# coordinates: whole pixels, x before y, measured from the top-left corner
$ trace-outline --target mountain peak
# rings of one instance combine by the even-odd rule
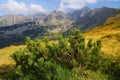
[[[86,9],[84,10],[89,10],[91,9],[87,6],[84,7],[80,10],[84,9],[82,10]]]
[[[55,10],[54,10],[49,14],[56,13],[58,12]]]
[[[86,7],[81,8],[83,9],[73,10],[67,13],[70,18],[70,19],[74,20],[78,20],[79,18],[84,16],[84,15],[90,11],[90,8],[86,6]]]

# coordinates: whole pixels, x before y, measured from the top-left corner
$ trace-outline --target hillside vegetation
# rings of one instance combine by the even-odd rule
[[[42,39],[44,40],[35,39],[37,40],[31,40],[28,36],[26,39],[26,43],[27,47],[19,50],[15,52],[12,56],[12,57],[15,62],[15,66],[16,78],[13,79],[17,80],[52,80],[79,80],[83,79],[84,80],[86,79],[91,80],[95,79],[95,80],[99,79],[100,80],[106,80],[107,78],[107,74],[103,75],[101,74],[107,73],[106,71],[110,72],[111,74],[111,71],[108,71],[108,66],[110,66],[108,61],[107,56],[103,56],[103,55],[101,52],[101,42],[102,41],[98,40],[94,42],[90,39],[88,41],[86,45],[85,41],[85,37],[79,32],[81,31],[75,31],[68,39],[64,38],[61,35],[58,39],[58,43],[55,43],[49,44],[49,39],[47,38]],[[99,76],[97,76],[93,77],[92,74],[96,75],[95,74]],[[43,46],[43,42],[45,43]],[[94,72],[95,71],[97,72]]]
[[[113,16],[109,18],[108,18],[104,24],[98,27],[88,31],[83,34],[88,38],[93,38],[94,40],[99,39],[103,40],[102,41],[102,51],[106,54],[119,54],[120,50],[120,14],[118,14]]]
[[[120,76],[119,72],[120,70],[119,61],[120,61],[119,57],[113,57],[105,56],[101,51],[101,41],[99,40],[94,41],[91,39],[87,40],[87,42],[86,43],[86,38],[79,32],[81,31],[75,31],[72,35],[67,38],[63,38],[62,36],[59,36],[58,41],[51,44],[48,38],[46,36],[44,39],[40,40],[41,39],[31,40],[28,36],[26,39],[26,47],[20,46],[24,48],[18,50],[11,55],[13,56],[11,56],[15,63],[13,66],[1,66],[0,69],[0,78],[3,80],[9,80],[7,79],[14,80],[119,80],[119,76]],[[6,70],[7,68],[7,72]]]
[[[28,36],[26,39],[26,46],[28,47],[22,46],[13,46],[7,47],[3,49],[0,49],[0,80],[51,80],[119,80],[120,78],[120,54],[119,56],[120,48],[120,14],[118,14],[109,18],[108,18],[104,24],[98,27],[88,31],[83,34],[87,37],[86,38],[78,31],[74,32],[70,37],[64,39],[61,35],[58,39],[58,41],[54,42],[53,40],[52,44],[47,37],[41,40],[37,39],[35,40],[31,40]],[[11,65],[9,64],[13,64],[13,66],[3,66],[6,65]],[[9,57],[12,55],[12,58]],[[102,46],[101,44],[102,41]],[[21,48],[23,49],[18,49]],[[103,52],[104,54],[101,53]],[[107,55],[109,54],[110,56]],[[110,55],[112,54],[113,56]]]

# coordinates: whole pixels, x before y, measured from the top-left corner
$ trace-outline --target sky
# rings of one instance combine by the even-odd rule
[[[46,14],[49,13],[54,10],[58,11],[62,11],[67,12],[68,10],[79,9],[80,9],[86,6],[90,7],[91,9],[103,7],[107,7],[120,8],[120,0],[0,0],[0,17],[1,15],[14,14],[18,14],[25,15],[37,13],[42,13]]]

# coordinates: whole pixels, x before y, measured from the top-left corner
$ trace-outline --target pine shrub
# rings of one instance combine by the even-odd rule
[[[25,49],[21,49],[15,52],[12,56],[12,57],[16,63],[16,73],[20,76],[19,79],[20,80],[70,80],[70,78],[73,80],[82,80],[77,77],[81,77],[75,73],[73,73],[72,70],[76,68],[79,68],[84,71],[85,70],[101,71],[105,71],[106,69],[103,67],[107,67],[107,58],[104,57],[101,51],[101,41],[99,40],[95,42],[94,43],[92,39],[89,39],[86,43],[86,40],[84,36],[77,30],[71,36],[67,38],[63,38],[63,36],[59,36],[58,41],[58,43],[49,44],[49,40],[46,36],[43,40],[35,39],[37,40],[31,40],[28,36],[26,39],[26,43],[27,47]],[[45,45],[42,44],[44,43]],[[72,79],[73,78],[75,79]],[[77,78],[79,79],[76,79]]]

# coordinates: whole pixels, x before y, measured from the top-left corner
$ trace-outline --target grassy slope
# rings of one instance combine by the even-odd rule
[[[103,24],[103,25],[88,31],[83,34],[88,38],[93,38],[94,40],[99,39],[103,40],[102,41],[102,51],[106,54],[119,54],[120,52],[120,14],[118,14],[116,15],[111,17],[106,20],[105,24]]]
[[[15,63],[14,62],[11,57],[10,57],[12,53],[13,53],[17,50],[21,48],[26,47],[22,45],[18,46],[14,46],[6,47],[2,49],[0,49],[0,80],[7,80],[11,78],[12,76],[13,78],[15,74],[14,70],[15,72],[13,65],[11,65]]]
[[[20,48],[25,47],[22,45],[18,46],[14,46],[6,47],[2,49],[0,49],[0,66],[3,65],[8,65],[12,63],[13,63],[13,62],[10,56],[13,52]]]

